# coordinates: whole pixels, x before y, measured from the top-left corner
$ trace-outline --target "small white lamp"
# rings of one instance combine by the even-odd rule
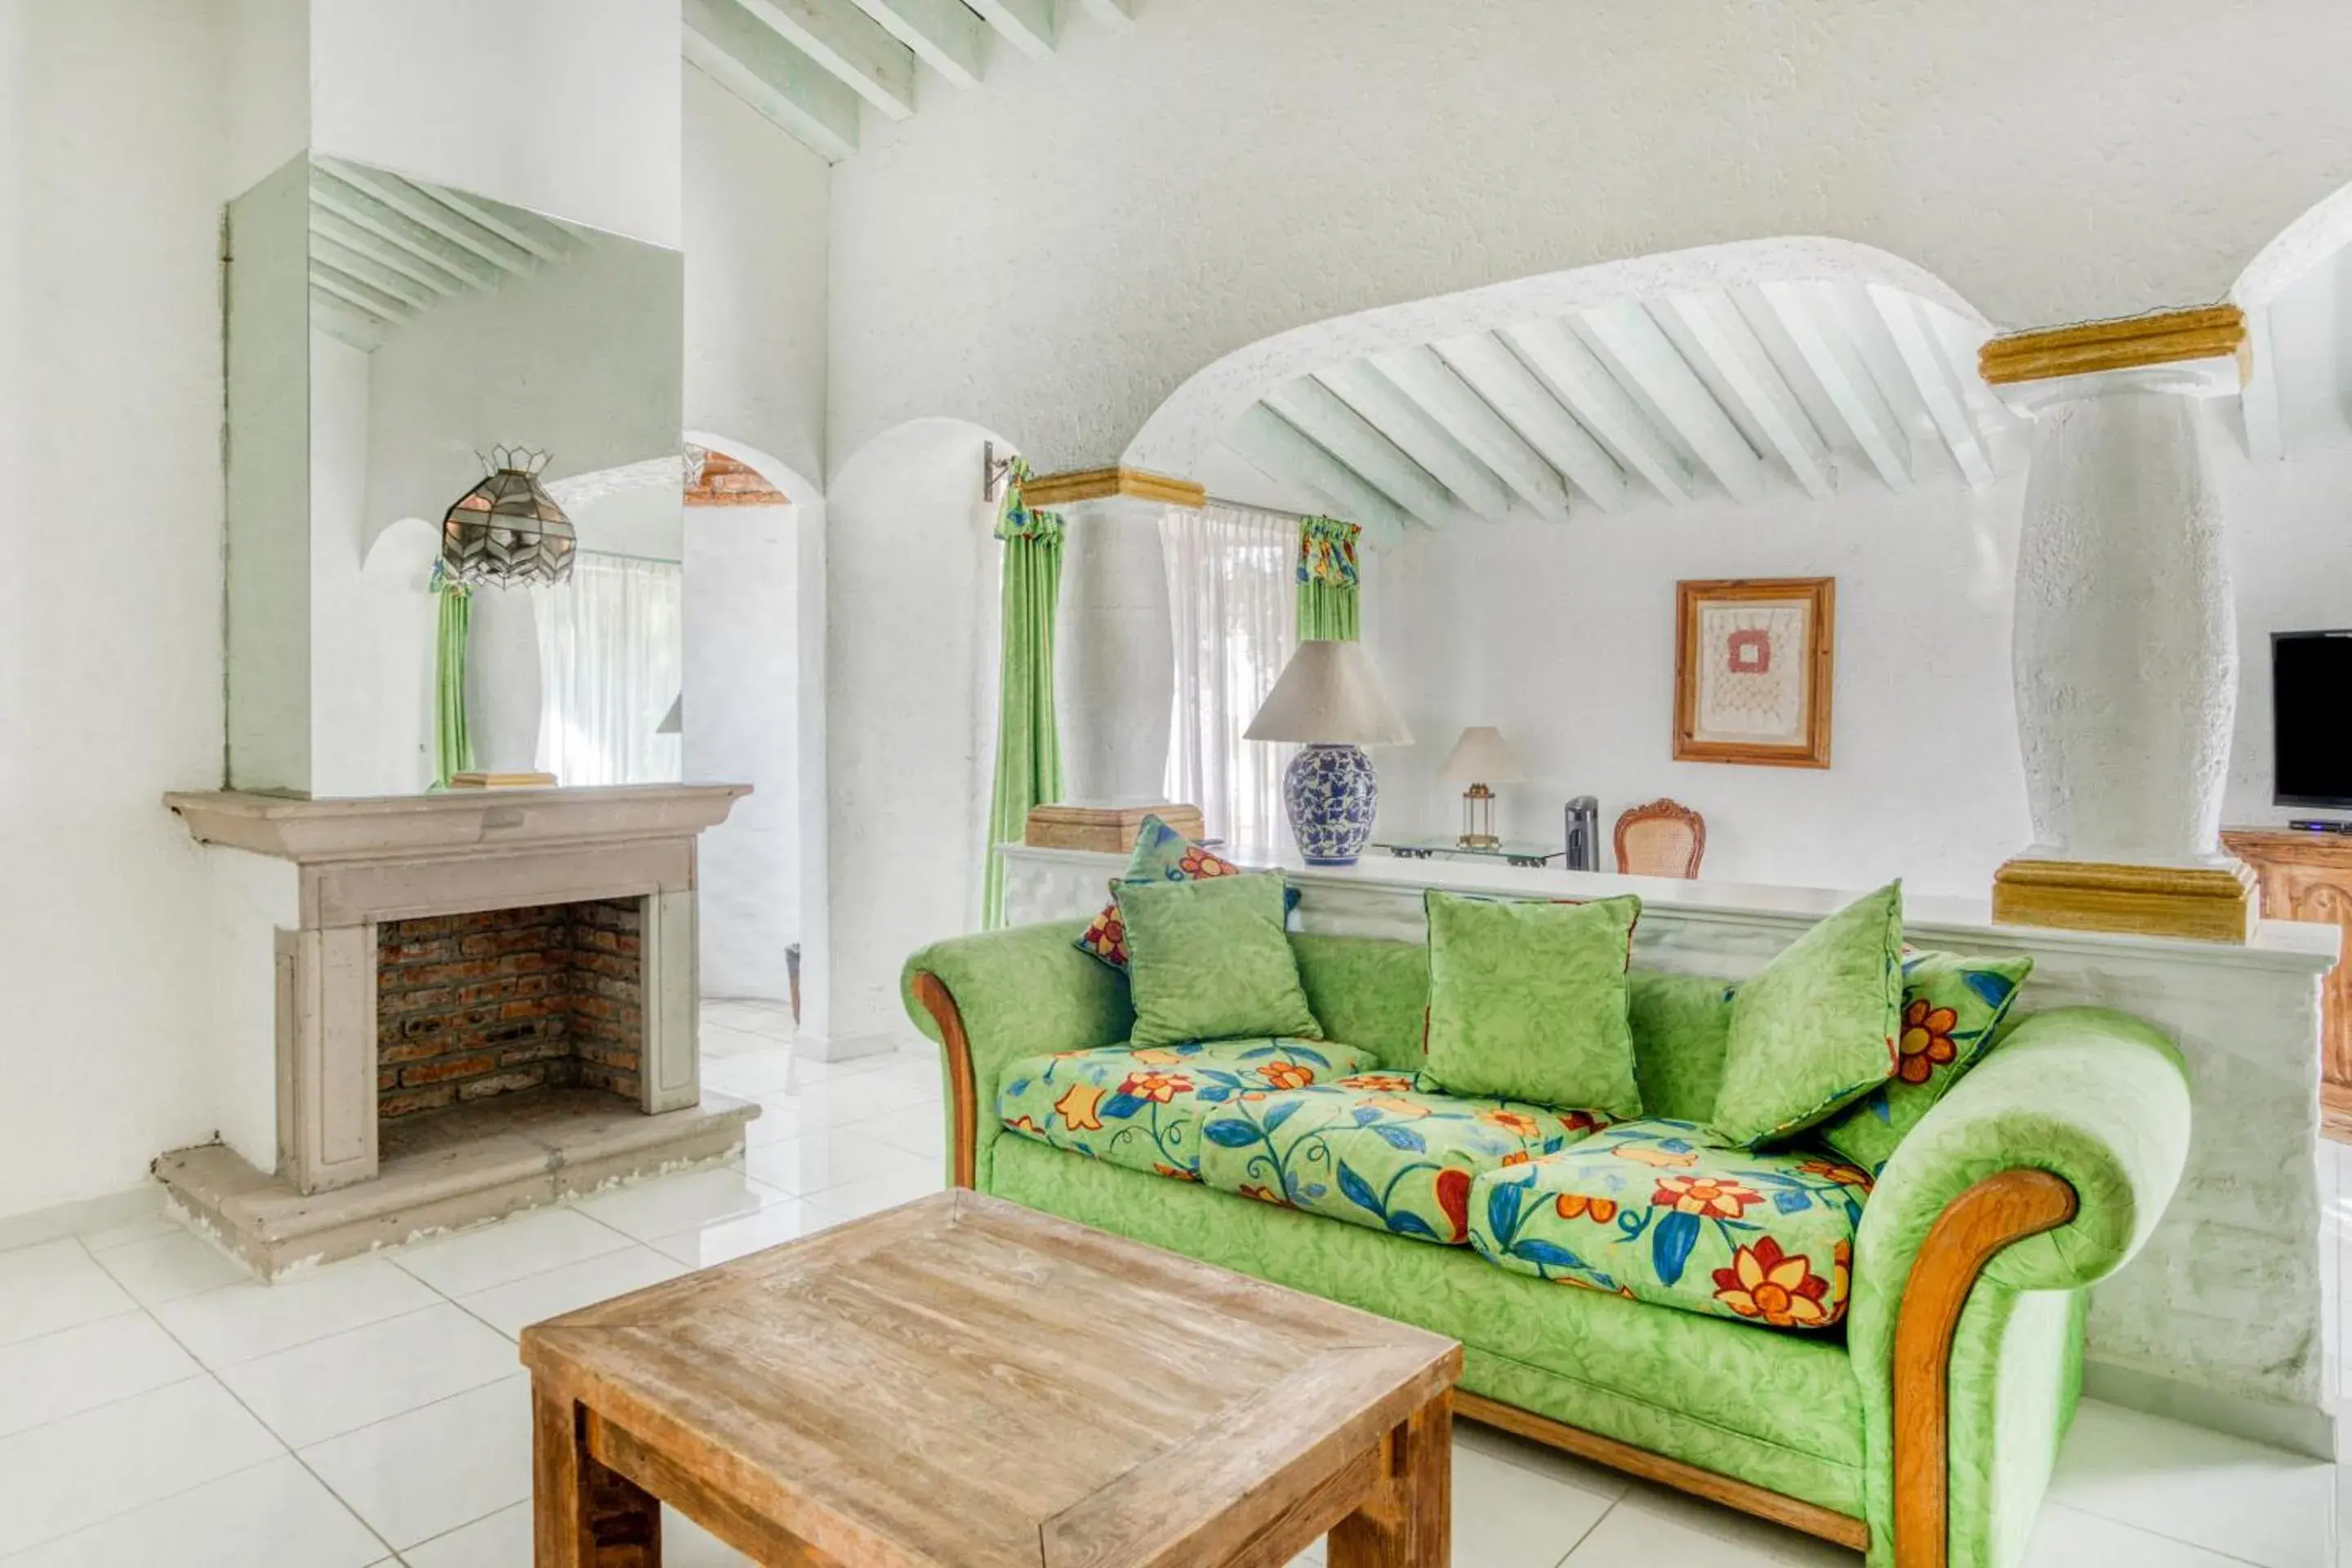
[[[1493,784],[1524,782],[1527,776],[1516,753],[1496,727],[1488,726],[1465,727],[1441,771],[1442,778],[1468,784],[1464,795],[1464,828],[1456,842],[1463,848],[1495,848],[1502,842],[1495,830]]]
[[[1410,743],[1412,736],[1384,694],[1370,658],[1358,641],[1313,639],[1302,642],[1244,734],[1247,740],[1304,742],[1304,748],[1285,771],[1286,805],[1301,855],[1309,865],[1354,864],[1372,828],[1377,802],[1376,774],[1362,746]]]

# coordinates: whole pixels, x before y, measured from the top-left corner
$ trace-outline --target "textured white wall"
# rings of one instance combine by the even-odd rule
[[[221,359],[217,237],[226,163],[227,41],[219,5],[86,0],[0,7],[0,95],[14,132],[0,168],[0,520],[12,561],[0,633],[0,875],[14,894],[0,908],[0,983],[9,1001],[4,1045],[10,1090],[0,1098],[0,1215],[128,1188],[160,1150],[205,1139],[217,1123],[202,1032],[193,1022],[213,981],[205,960],[210,895],[195,847],[158,799],[166,789],[217,787],[223,773]]]
[[[686,426],[721,435],[723,448],[762,450],[815,485],[824,481],[826,354],[827,164],[697,69],[685,66]],[[788,493],[798,488],[771,475]]]
[[[702,991],[708,995],[784,1000],[789,994],[785,948],[800,937],[800,792],[798,775],[798,672],[799,561],[793,507],[688,508],[685,541],[685,777],[751,783],[755,791],[700,840],[698,928]]]
[[[831,1037],[845,1040],[908,1028],[896,984],[903,958],[923,942],[972,929],[977,915],[979,852],[990,784],[982,742],[993,719],[978,689],[992,684],[995,567],[980,496],[984,431],[957,420],[919,420],[887,433],[840,470],[828,493],[826,637]]]
[[[312,0],[310,10],[311,141],[314,148],[662,245],[680,243],[680,127],[677,67],[679,10],[676,0]]]
[[[1184,376],[1232,348],[1328,316],[1610,258],[1769,235],[1828,235],[1877,246],[1935,272],[1997,321],[2031,324],[2221,297],[2262,245],[2352,173],[2352,108],[2336,63],[2352,50],[2352,10],[2328,0],[2291,0],[2226,16],[2200,0],[2063,5],[2002,0],[1957,6],[1843,0],[1726,6],[1706,0],[1592,7],[1528,0],[1435,8],[1416,0],[1183,0],[1152,7],[1135,31],[1113,36],[1081,23],[1045,62],[997,50],[984,92],[932,94],[908,122],[869,121],[861,151],[834,174],[832,449],[838,458],[906,417],[953,414],[1005,432],[1044,469],[1109,460]]]
[[[1369,557],[1365,637],[1417,742],[1380,752],[1381,833],[1458,832],[1461,786],[1434,776],[1463,727],[1498,724],[1521,754],[1531,782],[1497,786],[1507,836],[1559,843],[1563,802],[1580,793],[1600,797],[1604,835],[1623,808],[1667,795],[1706,816],[1708,878],[1862,889],[1900,875],[1914,892],[1985,894],[1992,868],[2029,838],[2011,693],[2009,631],[2021,483],[2016,476],[1979,497],[1953,486],[1898,499],[1870,479],[1821,504],[1792,494],[1750,508],[1720,501],[1648,510],[1636,520],[1581,512],[1565,528],[1537,521],[1408,533],[1405,546]],[[1817,576],[1837,578],[1833,766],[1826,771],[1673,762],[1675,582],[1680,578]]]

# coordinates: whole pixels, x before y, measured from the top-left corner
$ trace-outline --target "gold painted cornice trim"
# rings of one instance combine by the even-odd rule
[[[1205,489],[1201,484],[1139,469],[1113,467],[1034,476],[1022,485],[1024,500],[1029,507],[1048,509],[1115,497],[1127,497],[1197,510],[1206,505]]]
[[[2166,311],[2010,334],[1987,341],[1979,353],[1979,372],[1988,384],[1999,385],[2209,359],[2236,358],[2242,382],[2251,370],[2250,341],[2242,310],[2230,304]]]

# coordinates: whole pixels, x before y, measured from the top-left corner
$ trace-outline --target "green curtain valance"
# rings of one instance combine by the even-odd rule
[[[1318,516],[1301,519],[1300,547],[1297,570],[1298,637],[1302,640],[1357,640],[1360,635],[1360,572],[1358,547],[1360,526],[1338,519]]]
[[[1010,459],[993,534],[1000,542],[1019,539],[1043,539],[1059,542],[1065,527],[1059,513],[1031,510],[1025,503],[1023,488],[1034,474],[1026,461],[1017,457]]]

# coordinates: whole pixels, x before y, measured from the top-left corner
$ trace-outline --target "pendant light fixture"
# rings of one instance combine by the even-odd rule
[[[447,573],[460,581],[499,584],[564,582],[570,575],[575,552],[575,531],[569,519],[538,480],[550,454],[499,447],[484,461],[489,474],[462,496],[446,512],[441,531],[440,563]]]

